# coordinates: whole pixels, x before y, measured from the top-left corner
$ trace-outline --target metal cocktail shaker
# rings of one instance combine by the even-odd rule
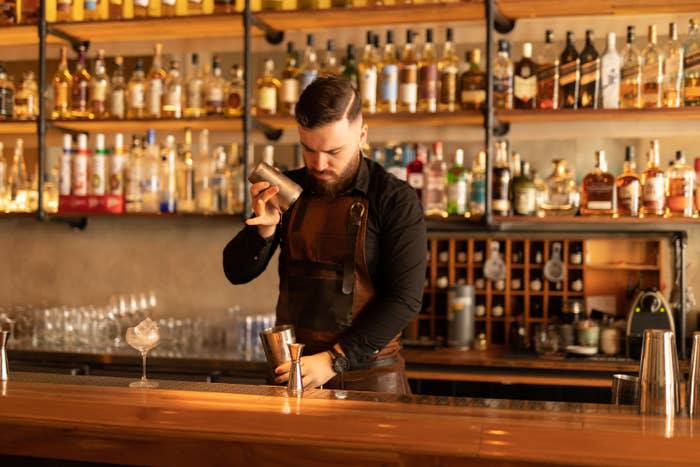
[[[296,342],[294,327],[291,325],[282,325],[266,329],[259,333],[260,338],[266,357],[269,372],[268,377],[271,383],[275,376],[274,372],[275,368],[284,363],[291,360],[291,355],[289,349],[288,344]]]
[[[303,191],[302,187],[273,167],[263,161],[261,161],[251,172],[248,179],[251,183],[255,183],[263,181],[267,181],[270,185],[278,187],[279,192],[269,201],[283,213],[296,201]]]
[[[693,339],[692,349],[688,374],[688,379],[686,387],[686,400],[687,404],[686,406],[690,417],[700,417],[700,332],[694,332]]]
[[[639,380],[640,388],[640,413],[648,415],[659,415],[672,416],[678,413],[680,408],[680,387],[678,365],[675,340],[673,331],[658,329],[648,329],[644,331],[641,356]]]

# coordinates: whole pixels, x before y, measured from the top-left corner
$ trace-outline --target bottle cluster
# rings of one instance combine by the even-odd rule
[[[137,18],[153,18],[198,15],[217,13],[230,13],[234,11],[235,3],[240,5],[238,11],[242,11],[242,2],[234,2],[234,0],[98,0],[56,0],[46,4],[46,21],[70,22],[108,20],[117,20]]]
[[[124,70],[123,56],[116,56],[111,77],[108,72],[104,51],[98,51],[91,74],[86,67],[86,51],[81,47],[75,70],[71,73],[68,68],[66,47],[61,49],[60,63],[52,81],[53,97],[51,119],[160,119],[197,118],[207,116],[222,116],[237,117],[243,114],[244,91],[243,70],[239,65],[232,65],[230,81],[224,78],[219,58],[213,57],[210,73],[203,73],[198,54],[192,54],[190,72],[186,78],[182,76],[180,65],[176,60],[171,61],[167,72],[162,65],[162,44],[155,44],[151,68],[146,75],[143,59],[138,59],[128,82]]]
[[[32,120],[37,118],[38,114],[38,86],[33,72],[29,71],[25,72],[21,81],[16,87],[13,78],[8,75],[4,66],[0,63],[0,121],[9,119],[26,120]]]
[[[192,132],[188,127],[185,131],[183,144],[177,146],[174,135],[167,135],[162,146],[157,142],[155,131],[149,128],[145,137],[133,134],[130,149],[125,146],[124,135],[120,133],[115,134],[113,146],[108,148],[104,134],[96,134],[91,151],[87,134],[77,134],[77,145],[70,134],[64,134],[63,151],[59,164],[58,192],[60,196],[59,211],[90,211],[148,213],[240,213],[243,207],[244,191],[243,169],[239,162],[238,145],[232,144],[228,153],[224,145],[220,145],[210,154],[208,130],[201,130],[196,150],[192,145]]]
[[[37,211],[38,203],[37,178],[34,173],[28,172],[24,154],[24,142],[22,138],[18,138],[15,143],[13,154],[12,158],[8,160],[5,156],[5,144],[0,140],[0,212],[11,213],[25,213]]]

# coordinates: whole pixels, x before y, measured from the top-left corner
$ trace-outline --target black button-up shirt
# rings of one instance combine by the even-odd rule
[[[427,238],[422,206],[412,188],[384,170],[382,166],[362,156],[358,172],[350,189],[349,194],[361,194],[367,197],[369,207],[365,246],[365,257],[376,294],[375,298],[355,320],[351,328],[342,335],[339,342],[352,365],[362,362],[385,346],[392,338],[414,320],[421,308],[425,278]],[[261,274],[266,268],[280,242],[281,228],[277,228],[275,235],[268,239],[261,238],[256,226],[247,226],[228,243],[223,252],[223,264],[226,277],[234,284],[247,283]],[[302,168],[286,173],[291,178],[307,190],[306,169]]]

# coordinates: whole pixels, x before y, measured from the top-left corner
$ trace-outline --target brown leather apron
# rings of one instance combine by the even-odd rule
[[[367,309],[375,295],[365,258],[364,246],[367,225],[368,205],[366,198],[347,196],[332,198],[303,194],[294,205],[283,229],[280,263],[280,291],[277,308],[277,324],[294,324],[298,342],[305,343],[304,355],[310,355],[327,350],[336,343],[340,335],[349,329],[354,319]],[[332,378],[324,387],[410,394],[410,389],[405,374],[404,363],[399,354],[398,335],[361,367]]]

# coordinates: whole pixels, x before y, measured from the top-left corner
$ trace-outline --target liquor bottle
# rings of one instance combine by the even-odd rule
[[[664,171],[659,166],[660,156],[658,140],[651,140],[647,154],[647,164],[641,178],[642,190],[642,206],[640,215],[643,217],[659,217],[664,215],[665,207],[665,178]]]
[[[698,19],[692,18],[689,23],[689,30],[687,38],[684,45],[684,106],[700,106],[700,32],[699,34],[700,22]]]
[[[307,34],[306,47],[304,51],[304,55],[302,64],[300,68],[300,93],[312,82],[317,78],[319,71],[316,52],[314,48],[314,38],[313,34]]]
[[[192,150],[192,131],[190,127],[185,128],[184,143],[182,149],[182,163],[180,167],[178,181],[178,198],[177,203],[178,211],[183,212],[194,212],[196,207],[194,162]]]
[[[607,163],[604,150],[597,150],[595,156],[596,161],[594,170],[588,173],[582,181],[581,190],[581,206],[580,211],[581,215],[615,215],[617,204],[617,193],[615,181],[615,177],[611,174],[607,172]]]
[[[160,118],[162,113],[162,98],[164,89],[164,85],[167,74],[162,67],[162,44],[158,43],[154,45],[154,55],[151,68],[148,74],[146,89],[146,99],[145,118]]]
[[[600,80],[600,60],[598,52],[595,48],[593,41],[593,30],[589,28],[586,32],[586,42],[584,48],[580,54],[580,79],[578,108],[597,108],[599,100]]]
[[[59,194],[62,196],[67,196],[71,195],[72,189],[72,167],[73,163],[72,144],[72,135],[66,132],[63,136],[63,150],[60,158],[59,187]],[[4,183],[4,173],[0,180],[0,184]]]
[[[38,114],[38,87],[32,71],[24,72],[22,83],[15,94],[14,103],[14,118],[21,120],[33,120],[37,118]]]
[[[126,116],[126,108],[125,104],[126,98],[126,83],[123,71],[123,57],[118,55],[115,59],[116,68],[111,78],[110,95],[109,104],[110,102],[110,109],[109,114],[111,118],[118,119],[124,119]]]
[[[107,100],[109,92],[109,85],[110,81],[106,69],[106,65],[104,55],[104,50],[100,49],[94,65],[94,70],[92,79],[90,83],[90,109],[95,119],[101,119],[109,117],[108,111]]]
[[[325,53],[321,62],[320,71],[321,76],[335,75],[337,76],[341,74],[341,69],[335,47],[335,41],[332,39],[328,39]]]
[[[125,168],[127,161],[127,154],[124,147],[124,137],[122,133],[115,133],[114,148],[112,156],[110,160],[109,169],[109,187],[108,185],[109,194],[116,196],[125,196]]]
[[[108,8],[108,20],[119,20],[124,19],[124,9],[123,0],[110,0]]]
[[[98,0],[83,0],[84,21],[95,21],[100,19],[99,15],[98,6]],[[78,0],[76,1],[82,1]]]
[[[458,215],[463,216],[467,212],[468,200],[468,173],[464,166],[464,151],[459,147],[455,152],[453,162],[447,172],[447,211],[448,215]]]
[[[620,105],[620,78],[621,58],[616,49],[616,36],[614,32],[607,33],[606,48],[600,60],[601,62],[600,68],[601,72],[601,96],[600,107],[607,109],[617,109]]]
[[[382,61],[380,65],[380,97],[378,105],[378,111],[392,113],[396,113],[398,106],[398,64],[396,58],[396,52],[393,40],[393,31],[389,30],[386,34],[386,43],[383,48]]]
[[[401,59],[399,63],[399,76],[398,83],[399,98],[398,107],[399,111],[415,113],[417,109],[418,89],[418,64],[413,42],[414,32],[409,29],[406,32],[406,41],[401,53]]]
[[[684,152],[680,150],[676,152],[675,160],[667,171],[666,198],[666,214],[670,217],[693,217],[694,211],[695,171],[686,164],[685,156]]]
[[[176,169],[177,153],[173,134],[166,137],[166,144],[161,157],[161,179],[160,202],[159,209],[161,213],[175,213],[177,209],[177,174]]]
[[[483,108],[486,98],[486,78],[485,73],[480,67],[481,53],[480,49],[473,49],[465,54],[467,69],[461,74],[460,81],[460,105],[463,110],[478,110]]]
[[[213,195],[211,181],[212,169],[211,156],[209,148],[209,130],[203,129],[199,134],[197,156],[195,160],[195,182],[196,208],[197,212],[206,213],[210,213],[213,203]],[[266,146],[263,152],[264,158],[266,152],[269,151]],[[275,149],[270,144],[269,148]]]
[[[354,48],[354,44],[348,44],[346,50],[345,65],[342,72],[342,76],[348,79],[351,83],[355,89],[358,89],[359,83],[359,75],[356,57]]]
[[[571,108],[576,109],[578,105],[579,95],[580,73],[580,60],[579,55],[575,48],[573,32],[567,30],[566,46],[560,57],[560,101],[559,108]]]
[[[427,150],[426,146],[422,144],[418,144],[416,148],[416,158],[408,164],[406,168],[407,174],[407,181],[411,187],[413,187],[417,194],[419,200],[423,200],[423,191],[425,184],[425,167],[427,163]]]
[[[567,166],[567,161],[562,159],[555,159],[552,161],[553,167],[553,171],[544,181],[544,198],[540,207],[546,216],[563,215],[572,215],[576,214],[579,204],[579,194],[573,177]]]
[[[492,175],[492,213],[497,216],[508,216],[511,212],[510,194],[511,174],[508,161],[508,153],[506,141],[497,141],[495,159]]]
[[[437,109],[440,111],[447,111],[452,112],[456,110],[460,107],[459,90],[459,60],[456,53],[456,49],[453,38],[454,36],[453,29],[449,26],[446,30],[446,39],[442,47],[441,56],[437,63],[438,80],[437,95]]]
[[[156,213],[160,211],[161,177],[161,158],[159,145],[156,142],[155,130],[147,129],[146,146],[143,154],[142,191],[142,208],[143,212]]]
[[[244,202],[246,185],[244,175],[244,168],[240,160],[237,144],[232,143],[229,151],[228,162],[226,170],[226,184],[228,191],[226,212],[229,214],[237,214],[242,212],[244,206]]]
[[[79,57],[73,77],[71,104],[71,117],[80,119],[85,118],[92,118],[93,115],[89,108],[90,98],[90,82],[92,78],[85,65],[85,57],[86,51],[85,47],[81,45],[79,49]]]
[[[513,179],[513,210],[515,215],[529,216],[533,216],[537,214],[537,190],[530,171],[530,164],[526,161],[521,162],[520,174]]]
[[[86,196],[88,193],[88,161],[89,155],[87,134],[81,133],[78,136],[78,146],[77,151],[73,159],[72,176],[72,194],[76,196]]]
[[[367,31],[366,36],[366,41],[363,52],[363,57],[360,63],[358,72],[359,76],[359,91],[362,102],[362,112],[373,114],[377,111],[377,96],[378,74],[377,52],[373,44],[374,36],[371,31]]]
[[[245,93],[243,77],[244,70],[239,64],[233,64],[231,68],[231,80],[228,84],[227,89],[226,112],[226,116],[233,117],[239,117],[243,115],[244,99]]]
[[[161,3],[160,16],[165,17],[172,17],[176,15],[176,0],[160,0]],[[159,1],[157,0],[150,0],[153,1]]]
[[[642,64],[641,57],[638,50],[634,44],[636,36],[634,26],[627,26],[627,43],[622,53],[621,79],[620,90],[620,108],[641,108],[642,104],[641,102]]]
[[[537,59],[537,95],[536,100],[538,109],[557,109],[559,101],[559,56],[554,47],[553,40],[553,30],[547,29],[545,35],[545,44],[540,54]]]
[[[134,0],[134,18],[145,18],[149,16],[149,9],[151,1],[159,1],[157,0]]]
[[[187,5],[187,15],[199,15],[204,14],[203,1],[201,0],[188,0]]]
[[[429,27],[426,31],[426,40],[423,47],[422,56],[418,64],[418,81],[419,85],[418,94],[418,111],[425,112],[437,112],[438,65],[436,53],[433,42],[433,30]]]
[[[447,196],[445,183],[446,181],[447,169],[446,164],[443,158],[443,149],[441,140],[433,143],[433,150],[429,161],[425,168],[425,185],[423,193],[423,203],[425,214],[434,216],[447,217]]]
[[[91,160],[90,168],[89,172],[90,174],[89,178],[90,182],[89,193],[97,196],[101,196],[105,195],[107,188],[106,177],[107,179],[107,160],[109,153],[105,145],[105,136],[102,132],[95,135],[95,149],[94,154]]]
[[[163,118],[167,118],[178,119],[183,117],[183,86],[178,63],[174,60],[170,62],[170,67],[166,78],[164,92],[162,102],[162,114]]]
[[[385,168],[389,173],[393,175],[398,179],[403,181],[407,181],[407,166],[403,149],[400,145],[393,147],[387,147],[385,151],[386,152],[385,163]]]
[[[142,203],[142,189],[141,184],[143,177],[143,155],[141,139],[135,135],[132,138],[132,145],[126,172],[126,179],[125,208],[127,212],[142,212],[143,208]]]
[[[27,172],[23,148],[23,138],[18,138],[15,144],[13,160],[7,182],[7,196],[5,210],[8,212],[29,212],[29,193],[31,186]]]
[[[205,115],[204,100],[204,82],[200,65],[198,53],[193,53],[191,59],[191,65],[186,84],[186,99],[184,113],[185,117],[190,118],[197,118]]]
[[[471,182],[469,193],[469,209],[471,217],[482,216],[485,212],[486,188],[485,180],[486,160],[486,154],[484,151],[480,151],[477,155],[472,165]]]
[[[217,116],[224,115],[225,106],[225,102],[224,98],[225,94],[226,80],[223,78],[220,64],[219,57],[215,55],[212,61],[212,74],[206,82],[205,85],[205,101],[206,115],[211,116]]]
[[[513,109],[513,65],[509,55],[509,50],[510,46],[508,41],[502,39],[498,41],[498,52],[494,66],[493,89],[493,104],[495,109]]]
[[[659,108],[662,104],[663,62],[663,56],[661,51],[657,44],[657,32],[656,25],[650,25],[648,33],[648,44],[642,54],[642,105],[646,108]]]
[[[67,61],[67,47],[63,46],[60,50],[60,63],[58,68],[52,79],[52,85],[54,97],[53,108],[51,115],[51,119],[66,119],[70,117],[70,111],[71,107],[70,100],[72,93],[73,78],[68,68]]]
[[[662,106],[670,108],[677,108],[681,106],[682,99],[683,71],[683,62],[684,50],[678,38],[678,31],[676,22],[671,22],[669,25],[669,38],[663,50],[664,64],[663,62],[664,77],[662,87]]]
[[[514,73],[514,102],[515,108],[522,109],[531,109],[536,108],[537,78],[536,73],[536,66],[532,58],[532,44],[526,41],[523,45],[521,60],[515,64]]]
[[[281,115],[294,115],[294,107],[299,98],[300,90],[298,60],[298,54],[294,47],[294,43],[290,41],[287,45],[286,63],[281,75],[281,84],[279,102]]]
[[[617,214],[620,216],[630,216],[637,217],[639,213],[641,194],[641,183],[639,175],[636,172],[636,165],[634,155],[634,146],[627,146],[625,156],[622,173],[616,178],[617,196],[618,203],[617,208]]]
[[[277,112],[277,98],[280,87],[280,81],[274,75],[274,61],[270,58],[266,58],[264,68],[264,74],[256,80],[256,111],[258,116],[269,115],[275,115]]]
[[[128,84],[127,95],[128,108],[127,109],[127,117],[130,119],[139,119],[145,117],[146,99],[146,83],[144,71],[143,62],[141,59],[137,59],[134,71]]]
[[[213,155],[213,163],[211,180],[212,192],[212,202],[211,211],[217,213],[225,212],[228,202],[227,198],[228,192],[228,188],[226,184],[226,168],[228,156],[223,145],[218,145],[215,149]]]
[[[72,21],[72,6],[73,0],[57,0],[56,6],[57,12],[57,22],[68,22]]]

